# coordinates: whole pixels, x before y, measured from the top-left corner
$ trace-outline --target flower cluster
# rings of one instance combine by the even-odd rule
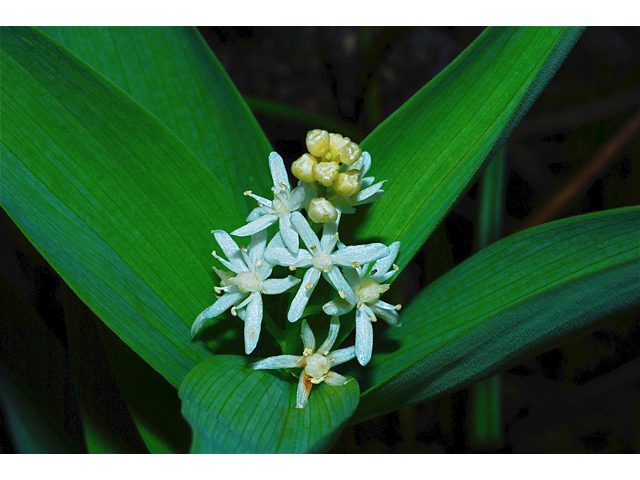
[[[347,137],[321,130],[313,130],[307,133],[306,144],[309,151],[292,164],[292,174],[300,180],[293,190],[282,159],[275,151],[269,155],[269,166],[273,183],[273,201],[246,190],[245,194],[259,202],[246,219],[247,223],[229,234],[219,229],[212,232],[226,258],[220,257],[214,250],[213,255],[227,270],[213,269],[220,279],[220,285],[214,288],[218,298],[213,304],[198,315],[191,329],[192,339],[206,324],[207,320],[220,315],[227,310],[244,321],[245,354],[253,352],[259,340],[263,315],[263,296],[280,294],[300,284],[287,313],[288,322],[301,320],[321,276],[337,293],[337,298],[326,303],[322,309],[331,319],[328,337],[317,351],[314,336],[306,321],[302,320],[301,334],[304,348],[302,356],[284,355],[268,358],[253,364],[252,369],[301,368],[296,408],[305,408],[312,385],[324,382],[335,387],[348,383],[346,378],[330,370],[334,366],[355,358],[364,366],[370,361],[373,345],[373,323],[380,317],[392,326],[399,326],[398,312],[400,305],[391,305],[378,298],[389,288],[387,282],[399,269],[394,263],[401,243],[395,242],[388,247],[380,243],[348,246],[339,241],[338,227],[342,214],[353,213],[356,206],[372,202],[384,196],[383,182],[375,183],[374,177],[365,177],[371,166],[371,157]],[[356,308],[356,333],[354,346],[329,353],[337,338],[340,324],[338,318]],[[301,279],[291,275],[284,278],[270,278],[275,266],[287,267],[292,272],[306,269]],[[230,236],[250,237],[249,246],[239,246]],[[267,229],[277,223],[278,230],[269,241]],[[312,227],[322,223],[322,230],[318,235]]]

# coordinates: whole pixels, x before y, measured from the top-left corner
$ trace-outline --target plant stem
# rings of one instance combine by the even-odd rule
[[[499,449],[503,445],[501,410],[501,380],[499,374],[474,384],[470,389],[468,417],[469,443],[472,448],[483,450]],[[489,164],[483,173],[480,183],[480,194],[476,241],[476,251],[483,249],[500,238],[502,234],[504,205],[506,147],[503,147]]]

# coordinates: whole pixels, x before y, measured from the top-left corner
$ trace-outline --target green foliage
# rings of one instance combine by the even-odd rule
[[[182,444],[168,439],[162,422],[184,432],[184,420],[170,407],[155,416],[140,400],[154,396],[177,401],[178,386],[183,415],[192,428],[191,452],[315,452],[327,450],[344,425],[455,390],[597,326],[611,316],[640,304],[638,208],[622,209],[558,221],[516,234],[491,245],[428,286],[401,312],[402,328],[387,329],[376,324],[376,352],[367,368],[345,367],[356,380],[341,387],[315,385],[306,409],[293,409],[298,380],[281,372],[249,370],[247,358],[225,354],[238,351],[239,319],[215,323],[199,341],[190,341],[190,326],[196,316],[214,300],[211,250],[217,247],[210,232],[213,228],[230,231],[242,225],[251,205],[239,194],[246,189],[266,195],[272,183],[267,169],[268,141],[225,72],[194,28],[47,28],[42,31],[26,28],[2,28],[2,207],[70,287],[119,339],[83,324],[93,319],[80,303],[71,303],[67,328],[88,451],[126,451],[135,448],[157,452],[180,451]],[[496,152],[558,68],[583,30],[581,28],[490,28],[442,72],[361,142],[373,159],[372,176],[385,181],[385,197],[359,216],[352,233],[356,241],[403,242],[397,262],[403,268]],[[50,421],[52,408],[37,415],[11,376],[0,369],[4,405],[16,443],[24,451],[71,451],[79,448]],[[104,378],[119,407],[91,400],[100,386],[86,380],[92,372]],[[121,441],[98,421],[106,415],[122,419],[131,441]],[[299,337],[293,328],[278,334],[279,344]],[[17,368],[16,357],[3,355],[2,363]],[[56,358],[65,358],[61,347],[50,341]],[[252,103],[279,111],[283,106],[257,101]],[[136,386],[131,371],[150,380]],[[264,320],[271,331],[279,329],[269,317]],[[132,350],[156,371],[150,373]],[[11,324],[2,330],[19,337]]]

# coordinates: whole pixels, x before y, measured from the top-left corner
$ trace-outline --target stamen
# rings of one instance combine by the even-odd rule
[[[338,241],[340,240],[339,237],[339,233],[337,232],[335,233],[335,237]]]
[[[242,193],[246,196],[251,196],[253,192],[250,190],[248,190]]]
[[[359,268],[361,266],[359,262],[355,261],[353,262],[352,263],[352,267],[355,268]]]
[[[247,253],[247,248],[245,246],[241,246],[240,249],[245,253]]]
[[[399,269],[399,268],[396,264],[392,264],[394,265],[392,266],[394,270],[398,271]]]
[[[375,275],[378,271],[377,269],[373,269],[370,273],[369,275],[371,276]]]
[[[303,352],[303,359],[305,356],[309,356],[313,354],[313,350],[309,348],[305,348]]]
[[[377,318],[373,317],[369,317],[370,321],[373,322],[377,322]]]
[[[271,190],[274,194],[278,194],[279,193],[277,189],[274,187],[272,187]]]
[[[236,306],[232,306],[231,311],[232,316],[237,316]]]
[[[357,309],[361,308],[362,306],[362,302],[358,302],[357,305]]]
[[[318,246],[314,245],[310,247],[311,250],[315,250],[317,247]]]
[[[293,264],[288,267],[290,271],[295,271],[297,267],[295,266],[297,265]]]
[[[285,188],[286,188],[284,184],[283,183],[279,183],[279,185],[283,191]]]
[[[263,266],[262,265],[262,261],[259,257],[256,262],[256,266],[259,267]]]
[[[218,256],[215,250],[213,251],[212,252],[212,256],[217,259],[218,257]]]
[[[216,286],[215,285],[214,290],[216,294],[220,294],[222,291],[220,287]]]
[[[339,290],[341,291],[338,291],[339,295],[342,299],[345,299],[346,297],[346,295],[344,291],[343,290]]]
[[[268,293],[266,289],[264,288],[262,288],[261,291],[263,294],[267,294]]]
[[[400,311],[402,307],[402,305],[401,304],[397,304],[396,306],[395,304],[395,309],[396,311]]]
[[[310,283],[307,283],[305,286],[305,287],[307,290],[311,290],[313,287],[314,286]]]

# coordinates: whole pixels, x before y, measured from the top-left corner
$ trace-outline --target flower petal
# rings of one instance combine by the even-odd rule
[[[355,346],[356,356],[360,364],[364,366],[370,361],[372,353],[373,343],[373,328],[369,313],[370,309],[364,305],[356,311],[356,335]]]
[[[352,205],[359,205],[371,202],[370,198],[375,194],[380,193],[384,194],[384,190],[381,190],[382,185],[387,181],[383,180],[362,190],[356,195]]]
[[[299,241],[298,234],[291,224],[290,215],[288,214],[282,214],[279,219],[279,229],[283,243],[290,252],[295,253],[298,251],[299,245]]]
[[[257,265],[263,261],[262,257],[264,253],[266,247],[267,241],[267,233],[265,229],[252,235],[250,243],[248,247],[248,254],[250,259],[252,263],[252,267]]]
[[[297,392],[296,404],[296,408],[304,408],[307,404],[312,385],[310,376],[306,374],[303,369],[300,375],[299,380]]]
[[[349,312],[353,309],[355,305],[343,300],[335,300],[326,303],[322,308],[324,312],[328,315],[335,316],[339,316],[344,315]]]
[[[300,279],[293,276],[289,276],[283,279],[269,279],[262,282],[263,289],[262,293],[271,295],[283,293],[283,292],[300,283]]]
[[[198,315],[191,328],[191,337],[193,338],[203,325],[207,319],[213,318],[219,315],[234,305],[238,303],[248,295],[246,293],[239,292],[235,293],[226,293],[220,297],[217,301]]]
[[[242,271],[249,271],[248,267],[245,262],[240,249],[236,243],[226,231],[219,230],[212,231],[217,242],[227,257],[230,266],[225,264],[226,267],[231,269],[235,272],[238,273]]]
[[[319,243],[317,236],[313,231],[309,225],[307,220],[298,212],[291,213],[291,222],[293,226],[296,230],[302,239],[308,249],[311,250],[318,247]]]
[[[277,215],[266,214],[249,223],[244,226],[237,229],[231,232],[232,235],[238,236],[242,237],[252,235],[256,233],[264,230],[276,222],[278,219]]]
[[[248,304],[247,309],[247,313],[245,321],[244,335],[245,345],[245,352],[248,356],[255,348],[259,338],[263,313],[263,304],[260,292],[256,292],[251,295],[252,299]]]
[[[389,247],[389,253],[387,256],[383,257],[376,261],[372,268],[372,271],[376,270],[377,272],[369,277],[378,283],[385,283],[379,279],[379,278],[386,274],[392,266],[397,256],[400,247],[400,243],[401,242],[397,241],[392,243]]]
[[[327,355],[333,346],[338,334],[340,328],[340,324],[339,320],[337,316],[332,316],[327,337],[324,343],[318,348],[317,353],[320,353],[322,355]]]
[[[327,356],[331,361],[333,366],[339,365],[348,361],[356,357],[356,349],[355,345],[350,347],[341,349],[331,352]]]
[[[299,184],[297,187],[292,190],[289,199],[289,209],[291,212],[298,211],[301,207],[305,199],[306,194],[306,190],[304,186]]]
[[[331,386],[344,386],[350,380],[345,377],[333,371],[329,371],[325,377],[324,382]]]
[[[370,306],[372,310],[376,316],[382,318],[387,323],[392,326],[400,326],[399,317],[396,309],[394,305],[389,304],[381,300],[378,300]]]
[[[271,152],[269,156],[269,166],[274,186],[277,190],[281,189],[281,184],[283,184],[286,188],[290,189],[290,185],[287,172],[285,168],[283,160],[281,156],[275,152]]]
[[[388,255],[389,253],[389,248],[380,243],[375,243],[371,244],[365,245],[348,246],[338,250],[331,255],[334,263],[342,266],[353,267],[354,262],[361,264],[369,263],[373,261]]]
[[[254,208],[247,217],[246,220],[249,223],[257,219],[262,216],[270,213],[269,209],[266,208],[261,206],[257,206],[259,207]]]
[[[315,352],[315,338],[313,333],[306,320],[307,319],[303,319],[301,327],[301,337],[303,344],[305,350],[309,349],[310,351]]]
[[[365,177],[367,173],[371,166],[371,157],[368,152],[364,151],[361,155],[359,159],[349,168],[354,169],[358,169],[361,173],[361,177]]]
[[[344,278],[338,267],[334,265],[332,269],[328,272],[323,274],[328,278],[329,282],[338,292],[342,292],[341,297],[344,293],[344,299],[351,304],[355,304],[357,300],[354,291]]]
[[[294,322],[301,318],[303,312],[316,286],[320,276],[320,272],[314,268],[309,268],[303,277],[301,285],[292,302],[288,314],[288,319],[290,322]]]
[[[305,366],[301,364],[302,357],[295,355],[280,355],[278,356],[269,357],[249,365],[249,368],[256,370],[261,369],[269,369],[292,368],[301,368]]]
[[[289,266],[294,265],[300,267],[307,266],[311,264],[313,257],[307,250],[299,249],[295,255],[293,254],[287,249],[283,247],[275,247],[271,248],[268,248],[265,254],[265,258],[271,263],[283,266]]]
[[[337,221],[333,222],[328,222],[324,224],[321,238],[320,243],[320,247],[322,251],[326,253],[330,253],[333,249],[337,242],[336,234],[338,230],[338,222]]]

